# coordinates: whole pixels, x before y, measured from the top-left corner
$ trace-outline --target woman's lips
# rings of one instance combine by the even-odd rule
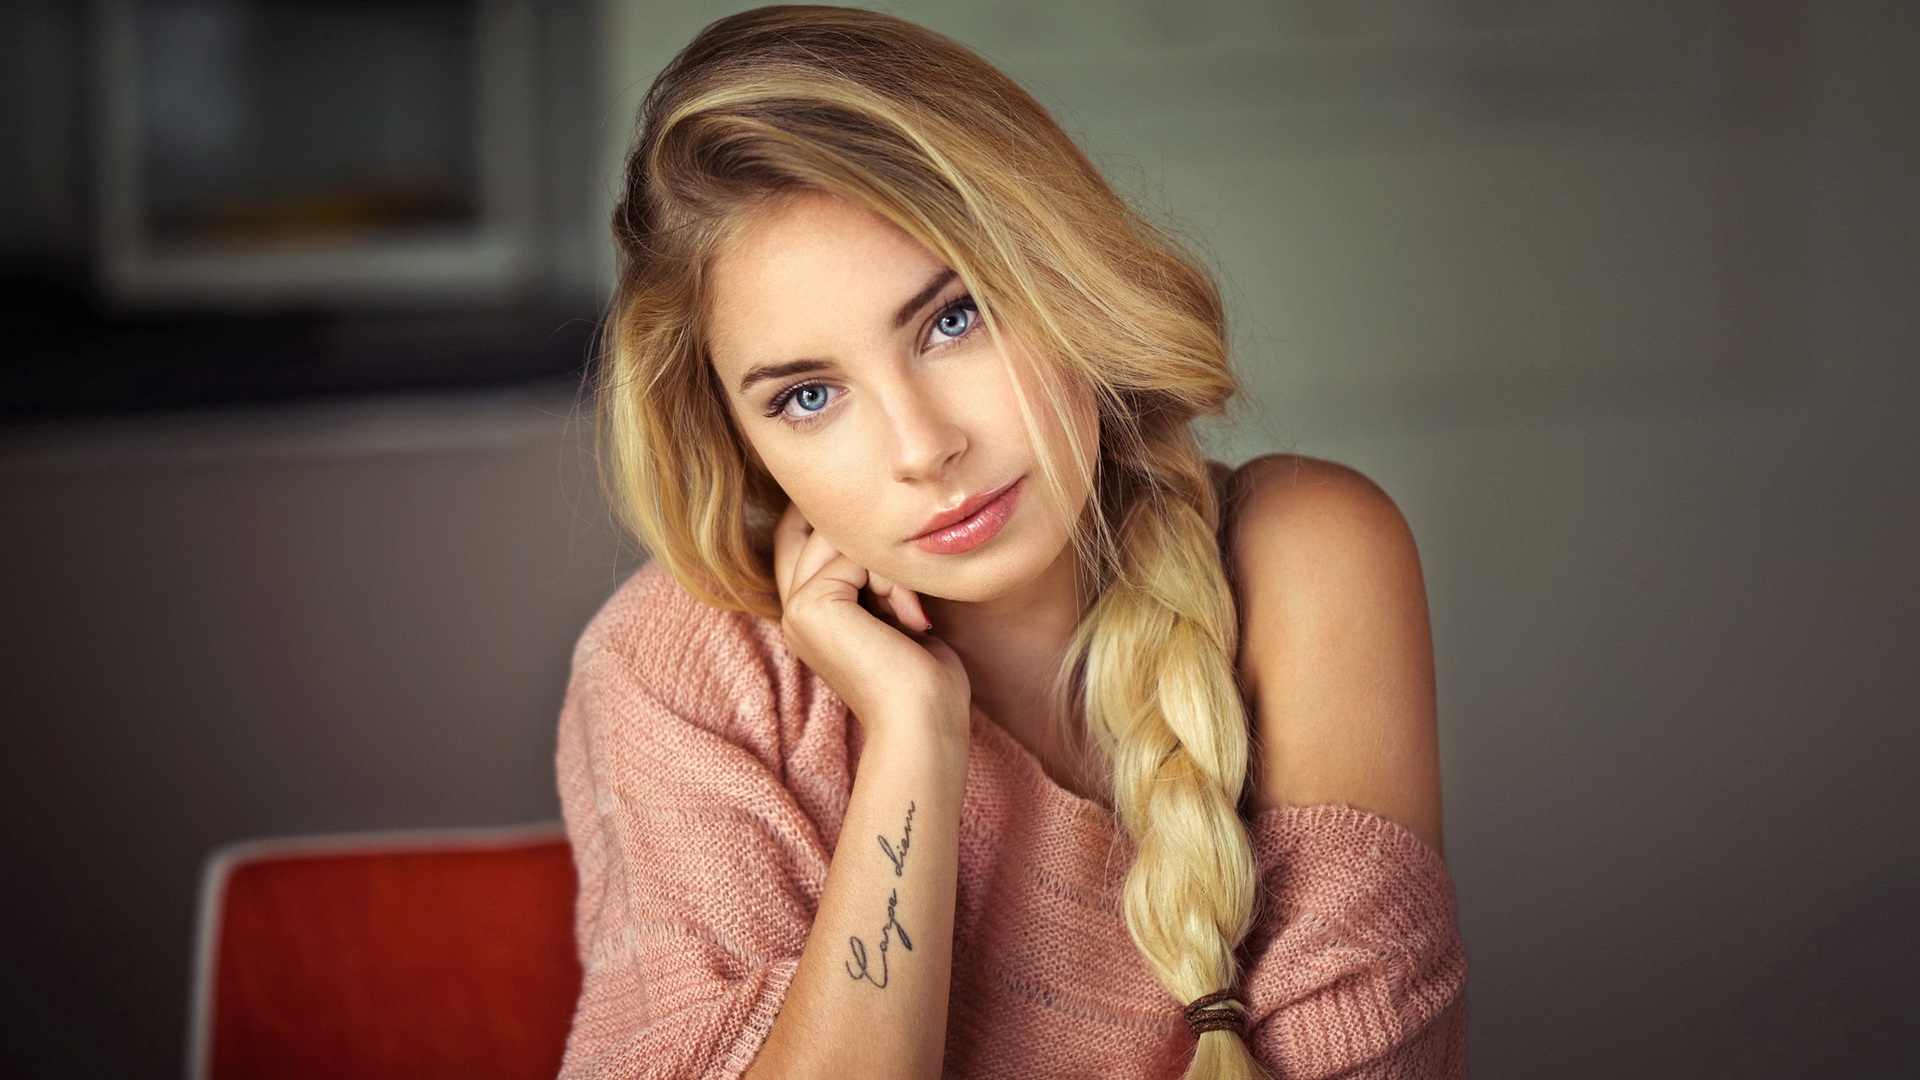
[[[937,529],[911,541],[923,550],[940,554],[955,554],[965,552],[984,544],[999,532],[1013,513],[1023,489],[1024,477],[1010,485],[999,495],[965,520]]]

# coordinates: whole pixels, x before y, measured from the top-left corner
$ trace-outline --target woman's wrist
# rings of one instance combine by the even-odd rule
[[[862,756],[880,755],[892,760],[911,760],[916,768],[929,768],[948,779],[964,781],[970,752],[970,737],[967,714],[954,715],[948,710],[935,707],[901,706],[885,710],[870,723],[862,721],[866,734]]]

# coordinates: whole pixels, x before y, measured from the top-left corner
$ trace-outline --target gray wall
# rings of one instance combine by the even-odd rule
[[[1478,1077],[1911,1076],[1920,948],[1904,916],[1920,906],[1914,766],[1920,746],[1920,369],[1915,195],[1920,19],[1900,4],[1419,4],[1188,4],[1174,21],[1157,5],[901,5],[992,53],[1059,107],[1126,187],[1177,219],[1220,266],[1241,332],[1249,407],[1209,436],[1227,461],[1282,447],[1356,464],[1396,496],[1420,539],[1431,596],[1440,679],[1448,843],[1471,958],[1472,1068]],[[626,567],[595,495],[565,391],[92,423],[11,435],[0,449],[0,630],[11,750],[0,762],[8,883],[0,901],[0,1072],[172,1074],[179,1058],[192,890],[201,854],[227,839],[278,832],[519,821],[551,816],[550,735],[573,635]],[[643,79],[720,6],[607,3],[608,162]]]
[[[0,810],[7,862],[1,894],[0,1075],[177,1075],[184,1039],[193,902],[202,860],[218,844],[265,835],[548,820],[557,817],[551,736],[573,637],[616,582],[621,565],[564,388],[83,424],[12,437],[0,462],[0,531],[6,537],[0,649],[7,658],[7,752],[0,760]]]

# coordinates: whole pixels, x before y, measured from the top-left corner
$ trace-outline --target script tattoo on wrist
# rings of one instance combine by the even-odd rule
[[[905,821],[902,839],[897,850],[884,835],[877,835],[876,838],[888,860],[893,864],[896,877],[902,876],[906,856],[910,846],[911,828],[916,804],[910,802]]]
[[[897,919],[898,889],[893,888],[887,903],[887,917],[882,929],[877,950],[877,970],[871,962],[868,947],[862,938],[853,935],[849,939],[851,958],[845,964],[849,976],[856,981],[867,981],[884,990],[890,980],[888,953],[892,940],[897,937],[902,947],[909,951],[914,949],[910,936]],[[903,876],[906,858],[910,847],[911,829],[915,806],[911,801],[906,816],[902,838],[897,848],[883,835],[877,837],[884,854],[893,866],[896,877]]]

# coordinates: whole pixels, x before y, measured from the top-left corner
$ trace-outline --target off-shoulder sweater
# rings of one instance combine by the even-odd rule
[[[746,1070],[774,1023],[808,936],[848,804],[864,737],[841,699],[787,650],[777,622],[707,606],[649,563],[620,586],[580,637],[559,724],[557,779],[580,882],[575,922],[584,980],[564,1058],[563,1078],[736,1077]],[[1134,848],[1108,809],[1061,788],[1027,749],[975,706],[962,810],[945,1075],[967,1079],[1179,1077],[1194,1048],[1179,1002],[1159,984],[1126,933],[1118,892]],[[1262,897],[1255,926],[1241,951],[1248,1046],[1274,1078],[1465,1076],[1465,964],[1449,871],[1439,855],[1399,823],[1352,807],[1321,805],[1268,808],[1248,821]]]

